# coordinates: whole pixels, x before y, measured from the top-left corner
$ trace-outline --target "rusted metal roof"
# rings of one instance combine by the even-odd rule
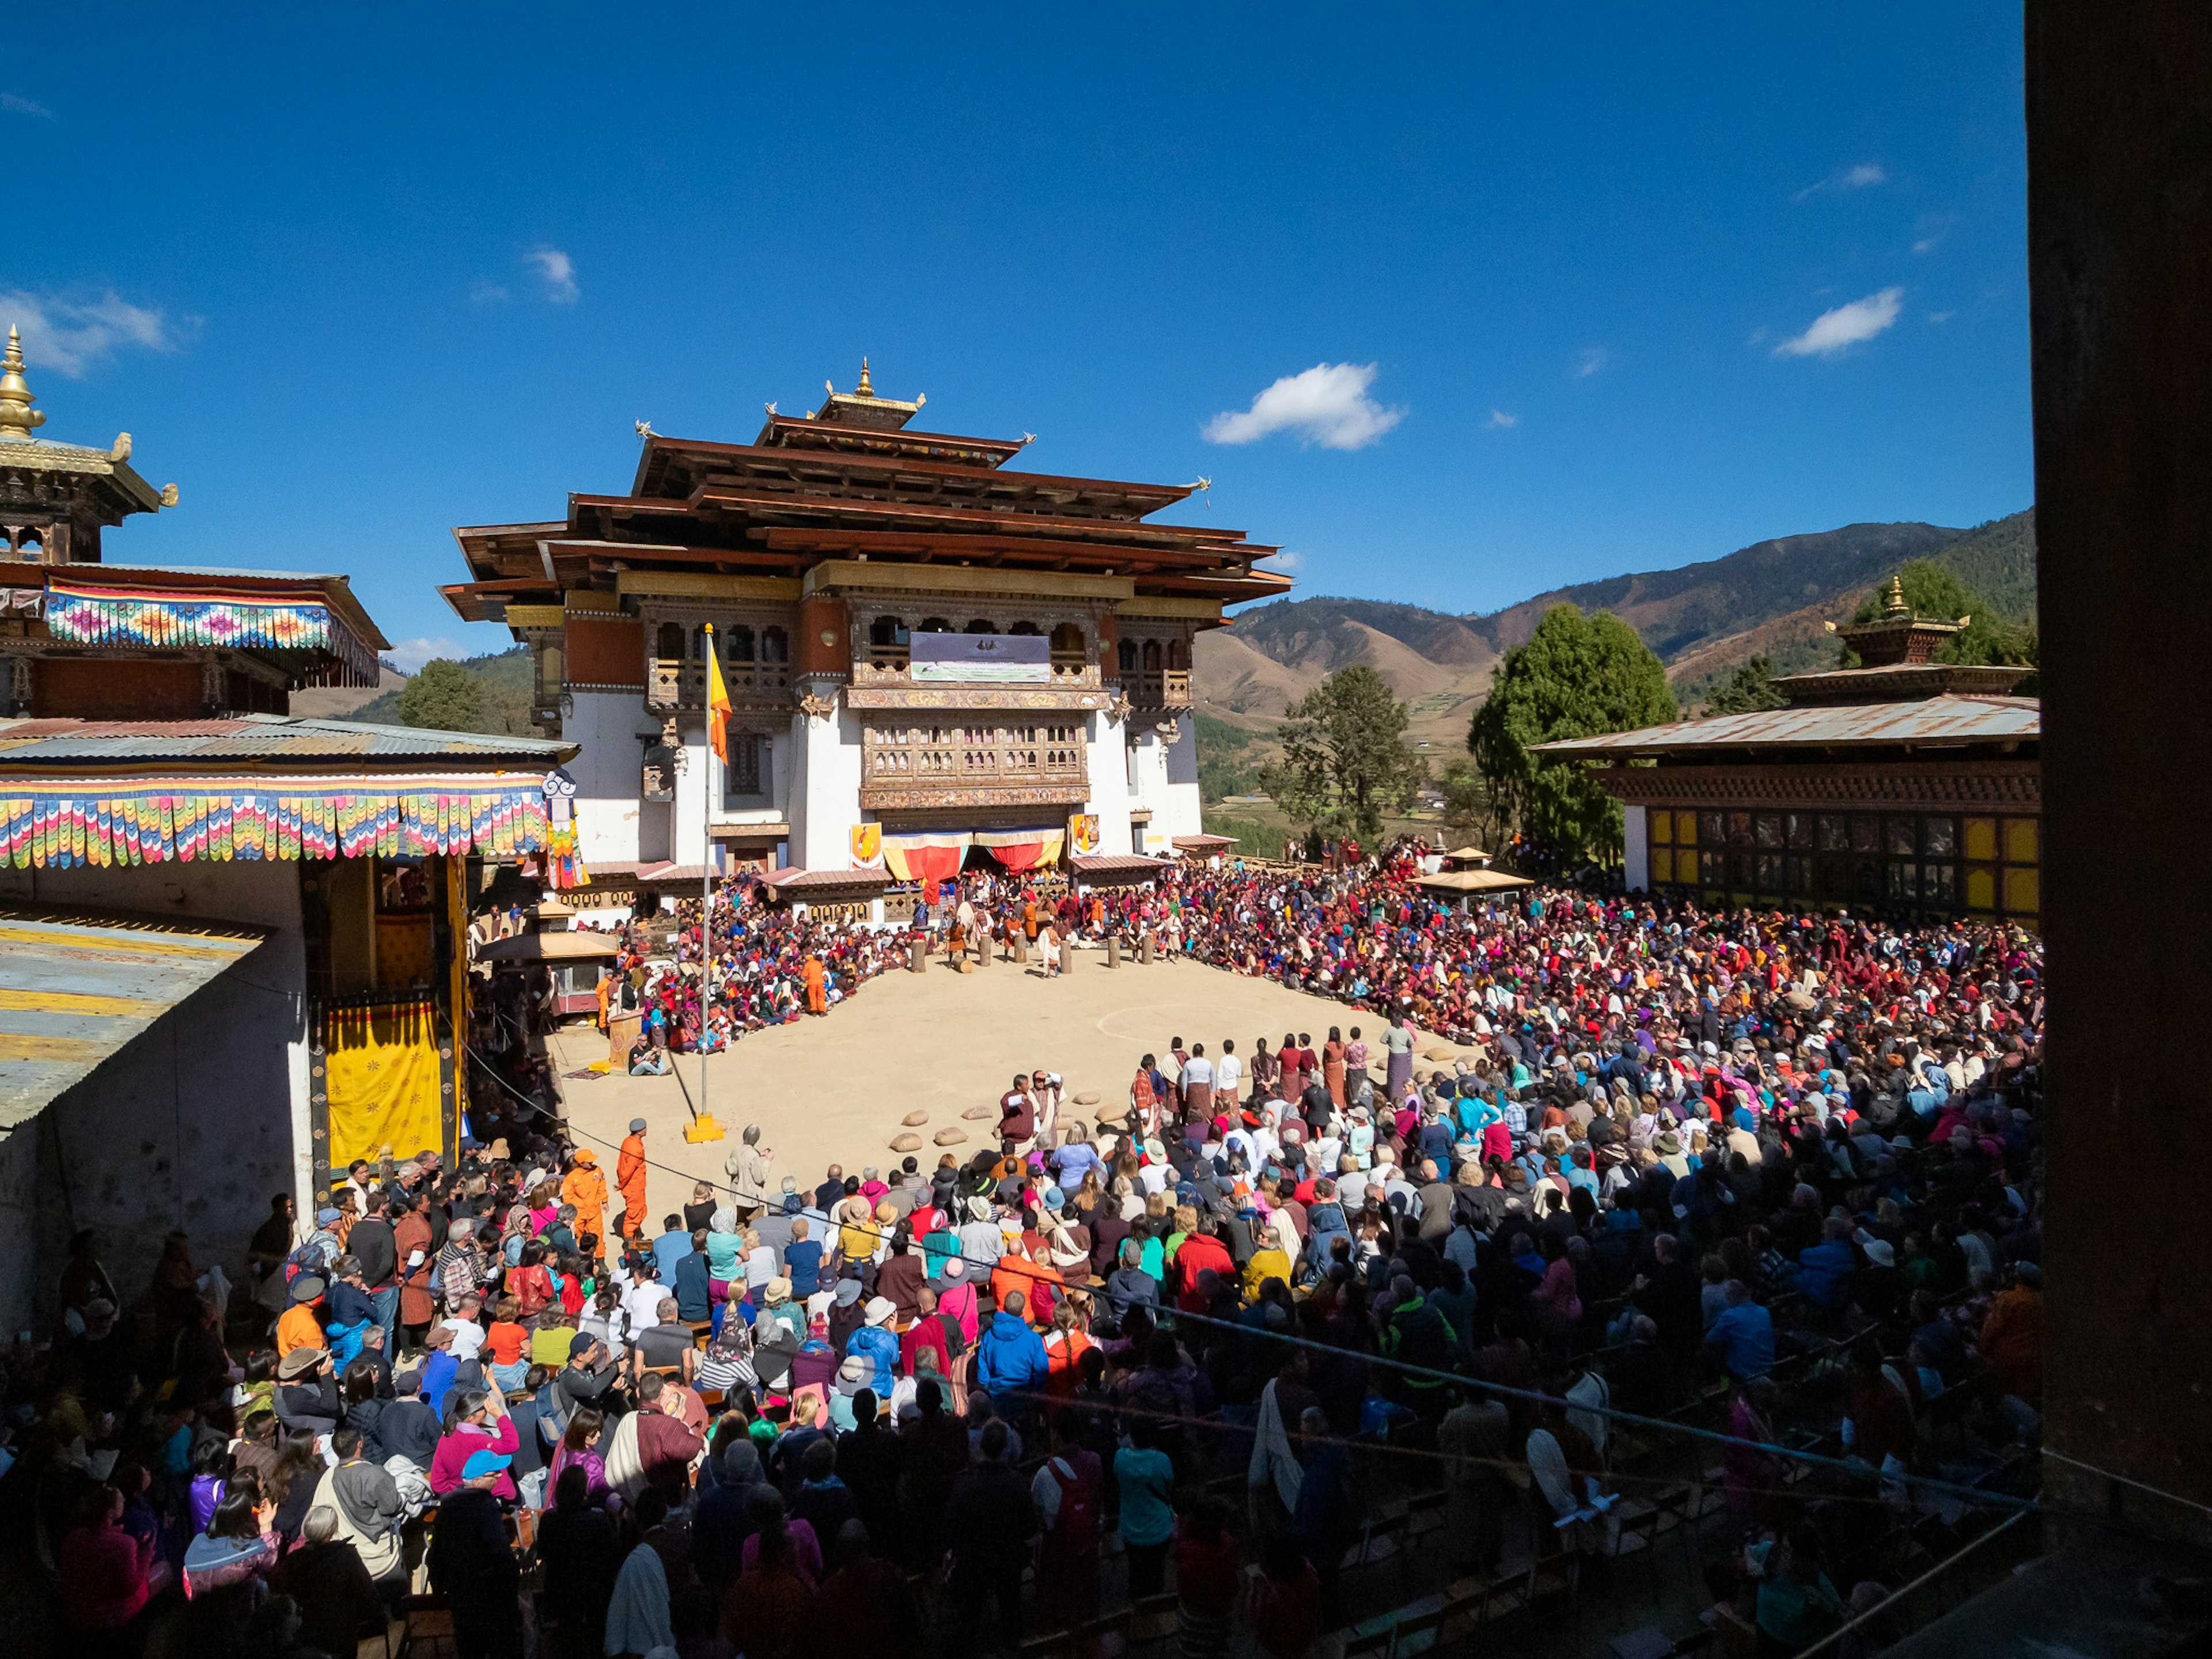
[[[0,1132],[21,1124],[146,1031],[165,1014],[253,951],[269,936],[266,929],[222,922],[188,923],[165,918],[94,912],[0,907]]]
[[[2039,700],[2016,696],[1947,695],[1915,701],[1862,704],[1820,704],[1723,716],[1531,746],[1533,751],[1555,759],[1659,757],[1747,748],[1945,747],[2036,741],[2039,737]]]
[[[1492,869],[1441,872],[1418,878],[1415,884],[1425,890],[1446,893],[1465,893],[1512,889],[1532,885],[1528,878]]]
[[[620,946],[611,936],[587,930],[580,932],[562,931],[510,935],[478,947],[474,954],[477,962],[508,963],[547,961],[569,961],[612,958],[620,954]]]
[[[763,879],[781,892],[886,886],[893,878],[884,870],[810,871],[801,867],[787,867],[767,874]]]
[[[580,745],[556,740],[253,714],[228,720],[126,721],[52,719],[0,720],[0,764],[12,768],[56,763],[160,762],[175,763],[247,759],[296,762],[358,757],[510,759],[547,769],[575,756]]]
[[[1146,877],[1158,876],[1166,866],[1166,860],[1133,854],[1076,855],[1070,860],[1072,868],[1077,874],[1087,877],[1122,874]]]

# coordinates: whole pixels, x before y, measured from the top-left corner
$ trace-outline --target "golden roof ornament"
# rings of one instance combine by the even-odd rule
[[[855,395],[864,398],[872,398],[873,395],[867,358],[865,355]]]
[[[1910,610],[1901,589],[1901,575],[1893,575],[1884,606],[1884,616],[1891,618],[1910,615]]]
[[[46,415],[31,408],[35,400],[23,376],[24,363],[17,327],[10,325],[3,358],[0,358],[0,443],[26,443],[33,441],[33,432],[46,421]]]

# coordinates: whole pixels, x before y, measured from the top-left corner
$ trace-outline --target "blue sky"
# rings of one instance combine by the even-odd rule
[[[129,428],[143,472],[181,485],[181,506],[109,535],[111,560],[343,571],[408,654],[500,648],[504,629],[461,627],[432,588],[461,575],[450,526],[560,518],[566,491],[626,488],[643,418],[669,434],[750,441],[768,400],[802,411],[870,356],[880,392],[928,395],[930,423],[965,434],[1037,434],[1037,469],[1214,485],[1170,518],[1232,526],[1296,550],[1301,590],[1487,611],[1559,582],[1712,557],[1761,538],[1881,519],[1973,524],[2031,500],[2019,7],[2014,3],[1886,6],[874,9],[379,9],[372,21],[234,8],[137,9],[98,29],[57,8],[15,8],[0,26],[0,115],[14,230],[0,245],[0,319],[24,321],[48,437],[98,443]]]

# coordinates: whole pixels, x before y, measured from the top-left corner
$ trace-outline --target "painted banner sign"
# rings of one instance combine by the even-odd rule
[[[916,683],[941,682],[1047,684],[1050,678],[1049,641],[1042,635],[981,635],[917,631],[910,635],[910,679]]]

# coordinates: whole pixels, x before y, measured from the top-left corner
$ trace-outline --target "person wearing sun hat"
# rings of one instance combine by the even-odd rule
[[[872,1368],[866,1385],[874,1389],[878,1399],[888,1399],[896,1377],[900,1358],[900,1339],[891,1328],[896,1310],[895,1304],[887,1297],[879,1295],[868,1299],[862,1309],[862,1324],[850,1334],[844,1349],[848,1364],[857,1358]]]

